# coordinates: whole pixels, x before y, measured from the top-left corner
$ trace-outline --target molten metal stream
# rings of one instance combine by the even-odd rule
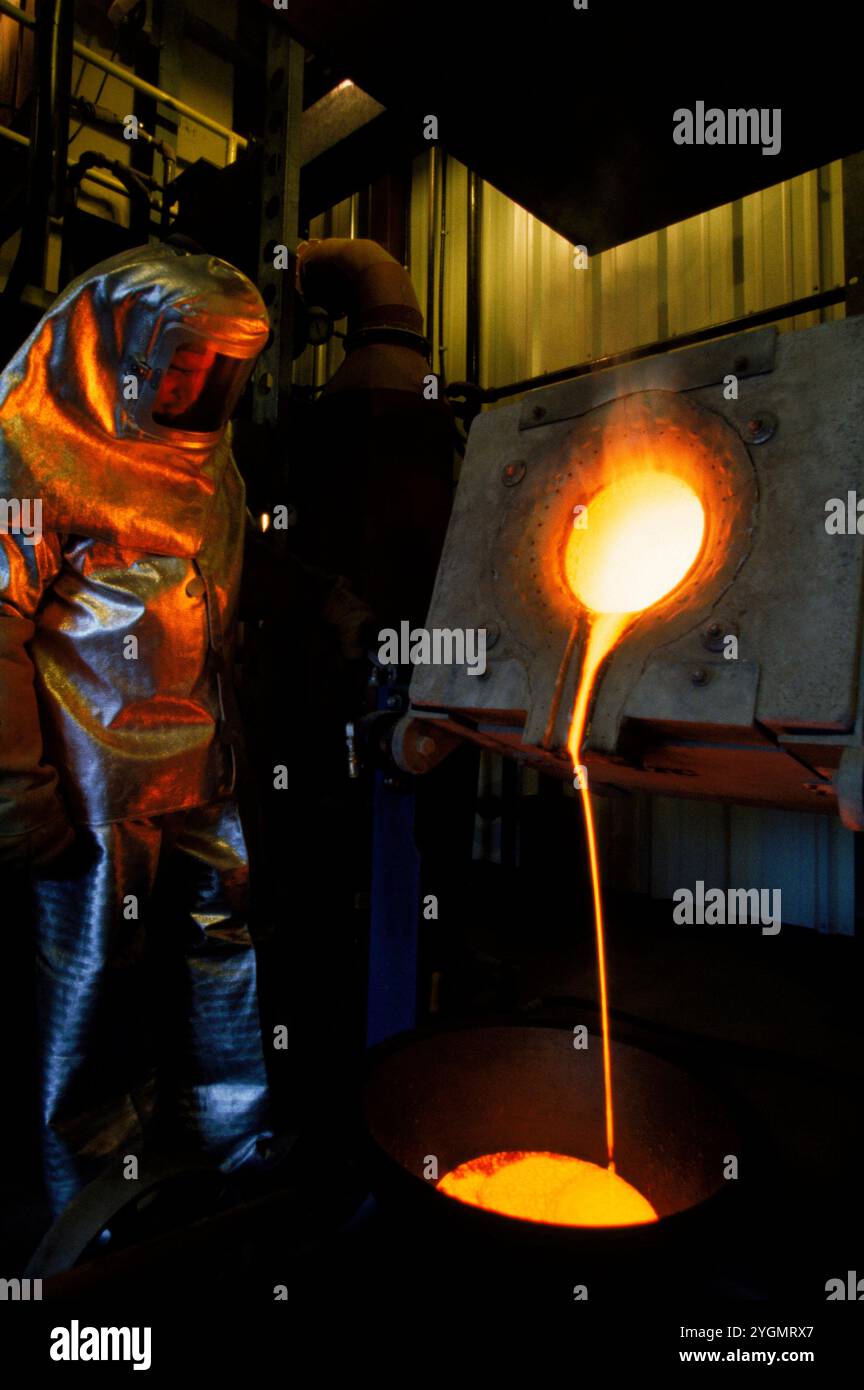
[[[594,823],[587,774],[580,760],[590,699],[601,664],[638,613],[658,602],[685,577],[697,557],[704,533],[704,513],[701,503],[689,485],[674,475],[652,471],[629,474],[606,487],[587,509],[587,528],[572,531],[565,555],[565,570],[570,588],[590,614],[590,625],[567,743],[583,805],[593,896],[601,1015],[608,1170],[614,1173],[614,1121],[605,943],[601,884]]]
[[[568,750],[577,776],[575,780],[581,796],[585,823],[592,887],[598,967],[602,1038],[607,1152],[609,1170],[614,1173],[614,1123],[608,1014],[608,1000],[602,895],[593,814],[586,773],[579,761],[589,702],[598,670],[630,621],[632,614],[603,613],[595,616],[590,628],[568,739]]]
[[[480,1156],[447,1173],[437,1185],[450,1196],[507,1215],[558,1224],[607,1226],[635,1224],[659,1219],[652,1206],[636,1189],[616,1175],[614,1156],[614,1119],[603,907],[595,830],[587,776],[580,760],[590,699],[603,661],[638,614],[659,601],[682,581],[697,559],[704,533],[704,512],[697,495],[680,477],[652,469],[628,473],[603,489],[580,516],[585,518],[569,537],[565,555],[565,570],[569,587],[590,619],[567,744],[582,799],[592,884],[601,1010],[607,1169],[570,1156],[547,1153],[506,1152]],[[568,666],[578,633],[578,624],[570,638],[564,660]]]

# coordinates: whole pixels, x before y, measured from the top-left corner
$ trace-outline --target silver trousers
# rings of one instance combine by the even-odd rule
[[[225,802],[150,818],[80,828],[79,845],[34,881],[41,1130],[44,1182],[55,1218],[80,1188],[131,1145],[157,1144],[205,1155],[227,1173],[254,1156],[257,1141],[273,1134],[258,1007],[255,951],[248,927],[248,856],[236,805]]]

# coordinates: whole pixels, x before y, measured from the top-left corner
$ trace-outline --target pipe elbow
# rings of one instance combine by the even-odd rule
[[[374,326],[402,327],[422,334],[423,318],[409,274],[395,258],[375,241],[361,238],[330,238],[301,243],[298,249],[297,284],[306,303],[321,304],[334,319],[349,317],[349,330]]]

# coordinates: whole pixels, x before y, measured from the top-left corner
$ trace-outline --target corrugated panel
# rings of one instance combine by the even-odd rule
[[[408,268],[424,319],[424,329],[433,346],[432,368],[447,381],[465,380],[466,370],[467,218],[468,172],[465,166],[439,151],[438,162],[439,185],[437,198],[434,246],[435,264],[435,291],[432,305],[428,304],[429,206],[429,155],[419,156],[413,161],[410,211]],[[442,184],[446,179],[446,199],[444,205],[444,300],[443,333],[439,322],[439,291],[441,270]],[[441,347],[444,351],[442,368]]]
[[[481,378],[484,385],[500,385],[754,312],[842,283],[842,228],[841,167],[839,162],[592,257],[587,271],[574,269],[571,245],[488,185],[483,186]],[[807,327],[823,318],[842,316],[842,307],[780,323],[782,330]]]
[[[854,836],[834,817],[735,806],[730,809],[730,884],[735,886],[779,888],[782,893],[782,921],[816,927],[827,932],[854,934]]]
[[[496,386],[700,328],[843,283],[841,162],[828,166],[592,257],[586,270],[575,269],[572,245],[489,185],[483,184],[481,200],[481,383]],[[436,214],[434,303],[428,306],[429,154],[415,158],[412,173],[408,267],[433,345],[433,367],[440,370],[439,346],[446,346],[444,365],[447,381],[465,377],[465,299],[467,284],[467,169],[453,157],[446,157],[447,183],[443,334],[438,325],[438,289],[440,273],[440,175],[444,161],[439,150],[439,194]],[[351,235],[351,198],[315,220],[310,235]],[[780,329],[802,328],[843,314],[841,306],[780,323]]]
[[[692,888],[697,880],[702,880],[707,886],[725,889],[728,885],[728,832],[729,808],[720,804],[654,795],[651,799],[651,895],[656,898],[670,898],[678,888]]]
[[[830,933],[854,934],[854,835],[833,816],[738,806],[721,806],[714,803],[653,796],[651,833],[652,897],[669,899],[678,888],[693,888],[698,879],[708,887],[779,889],[782,895],[782,920],[786,923],[817,928]]]

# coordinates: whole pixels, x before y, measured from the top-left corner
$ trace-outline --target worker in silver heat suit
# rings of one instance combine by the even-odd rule
[[[227,685],[247,515],[244,486],[233,459],[227,423],[269,332],[266,309],[253,283],[226,262],[166,245],[134,249],[95,266],[64,289],[0,378],[0,860],[25,866],[32,882],[38,986],[40,1103],[45,1185],[54,1215],[114,1157],[154,1139],[208,1156],[225,1173],[244,1165],[273,1133],[257,1001],[256,959],[247,919],[248,856],[233,793],[237,766]]]

